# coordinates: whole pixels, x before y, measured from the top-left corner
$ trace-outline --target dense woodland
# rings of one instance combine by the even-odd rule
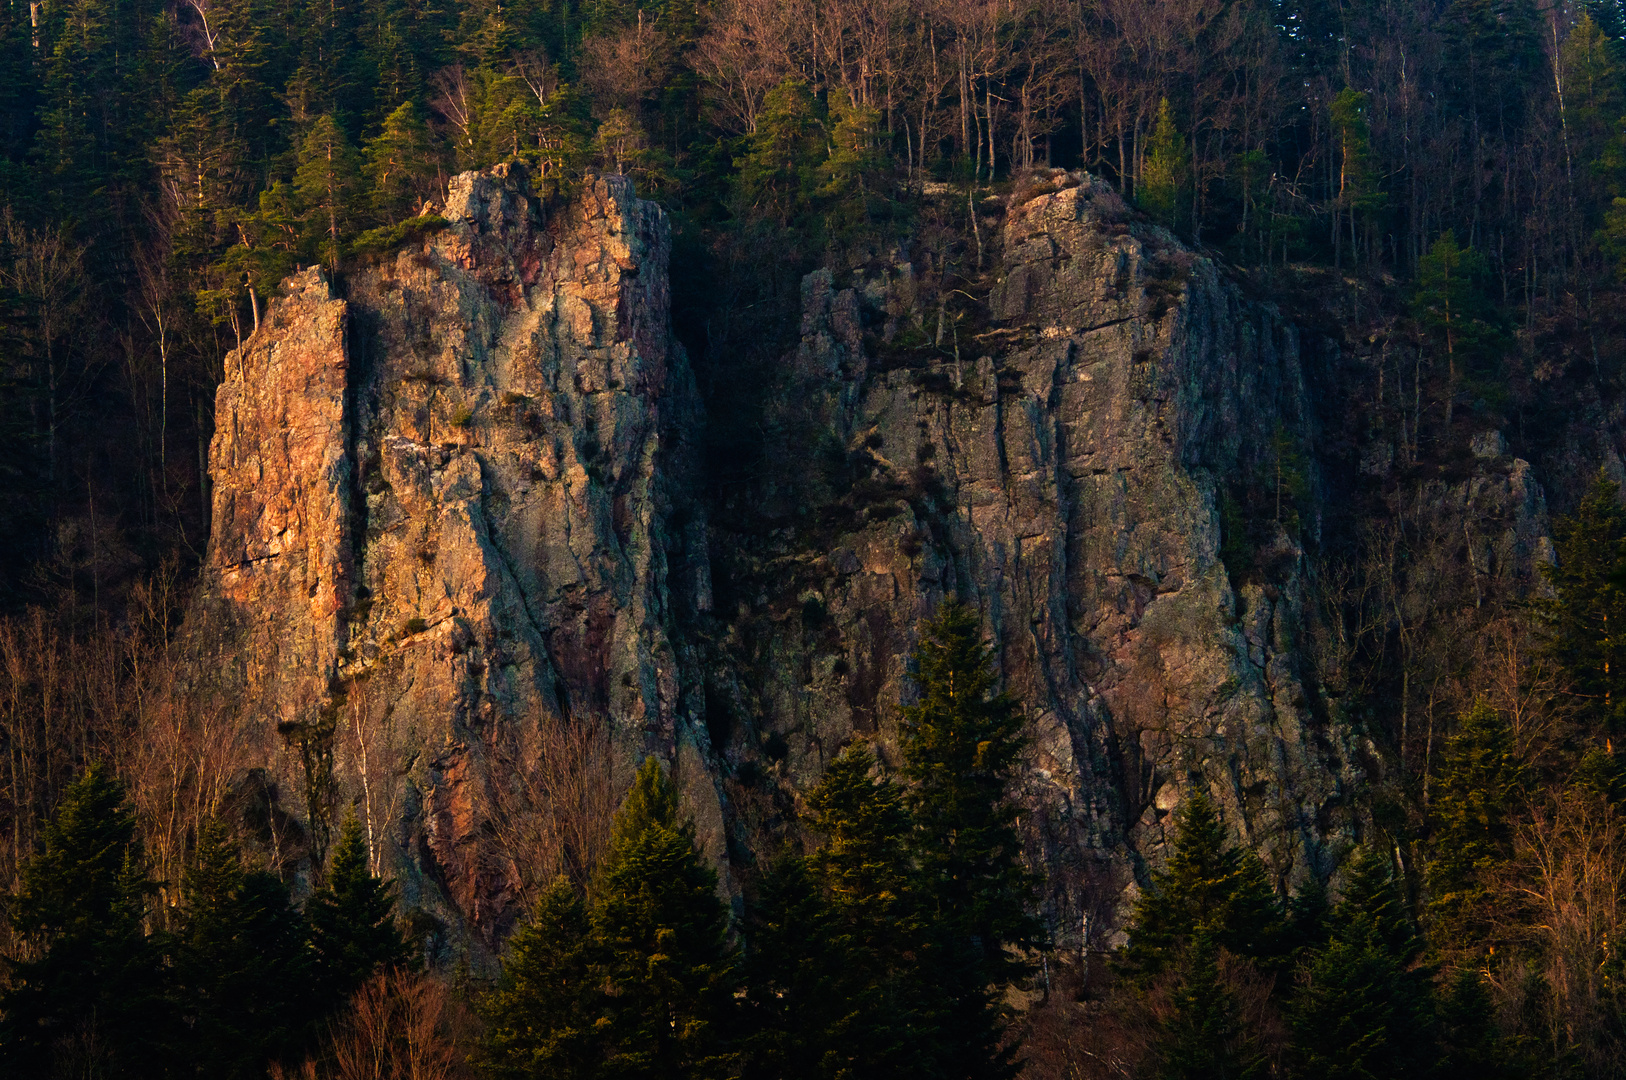
[[[1577,386],[1610,401],[1626,386],[1626,12],[1613,0],[736,0],[697,3],[381,0],[46,0],[0,10],[0,892],[6,892],[0,1067],[17,1076],[489,1076],[1600,1077],[1626,1074],[1626,783],[1617,754],[1626,724],[1626,512],[1612,480],[1554,494],[1558,562],[1539,589],[1486,582],[1422,511],[1415,483],[1450,471],[1469,430],[1500,426],[1535,446]],[[1021,749],[1020,703],[1000,697],[973,619],[953,607],[930,626],[913,663],[921,697],[902,717],[904,768],[886,775],[860,745],[805,798],[804,841],[753,870],[742,919],[730,914],[658,768],[647,766],[602,837],[587,817],[553,830],[552,866],[498,984],[422,968],[359,830],[347,825],[324,867],[288,865],[267,838],[246,833],[228,734],[170,692],[172,638],[207,531],[206,448],[221,367],[294,265],[323,262],[342,287],[345,268],[439,224],[434,207],[450,173],[517,158],[551,198],[592,170],[630,174],[675,220],[674,317],[711,409],[712,474],[723,489],[775,460],[754,418],[796,324],[799,276],[929,235],[959,296],[985,295],[996,258],[981,207],[1053,165],[1104,175],[1139,209],[1342,343],[1382,342],[1354,412],[1396,436],[1398,479],[1346,501],[1352,518],[1303,543],[1325,603],[1313,650],[1329,699],[1375,746],[1359,835],[1330,880],[1285,887],[1199,797],[1176,812],[1168,863],[1148,876],[1119,952],[1063,954],[1030,910],[1039,885],[1019,860],[1007,787]],[[1311,499],[1296,448],[1282,445],[1272,482],[1226,503],[1226,562],[1236,577],[1258,576],[1255,519],[1277,529]],[[584,743],[548,779],[562,790],[595,766]]]

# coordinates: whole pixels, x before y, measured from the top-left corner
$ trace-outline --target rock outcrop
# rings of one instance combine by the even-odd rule
[[[1160,229],[1127,225],[1128,211],[1106,186],[1072,177],[1066,186],[1011,208],[1003,228],[1004,264],[979,331],[950,339],[929,309],[909,349],[898,293],[918,287],[912,266],[838,290],[827,271],[808,279],[793,402],[821,401],[821,417],[861,477],[840,500],[849,517],[834,529],[805,518],[751,553],[763,582],[794,582],[794,592],[732,615],[734,668],[766,677],[738,679],[734,692],[783,754],[792,785],[806,784],[853,735],[877,734],[889,745],[915,626],[945,595],[958,594],[984,611],[1008,686],[1031,708],[1034,740],[1026,792],[1033,855],[1050,871],[1052,927],[1065,938],[1112,923],[1140,856],[1161,844],[1163,818],[1195,784],[1209,789],[1285,880],[1323,867],[1328,843],[1351,824],[1338,813],[1358,773],[1344,733],[1313,707],[1295,646],[1301,632],[1299,546],[1285,528],[1271,542],[1272,584],[1233,582],[1221,555],[1226,482],[1255,467],[1282,429],[1303,445],[1315,440],[1299,333],[1267,306],[1247,302],[1211,262],[1185,251]]]
[[[685,671],[669,635],[672,604],[706,604],[702,525],[673,537],[665,464],[695,427],[692,376],[668,329],[668,221],[621,178],[595,179],[548,221],[519,176],[502,169],[454,179],[441,233],[350,273],[342,300],[317,268],[293,276],[251,340],[229,358],[210,455],[215,510],[211,543],[186,637],[203,697],[235,715],[245,761],[266,766],[263,781],[292,820],[291,842],[319,849],[347,808],[367,821],[380,867],[401,879],[404,903],[446,948],[483,956],[517,917],[523,868],[496,853],[499,811],[561,725],[602,725],[625,776],[648,751],[675,763],[709,846],[720,853],[722,821],[702,726],[690,722]],[[700,576],[671,581],[667,552],[688,543],[702,552]]]
[[[1306,643],[1319,609],[1303,550],[1318,542],[1331,489],[1320,442],[1339,353],[1126,208],[1104,183],[1067,175],[1005,207],[999,273],[968,318],[950,319],[947,290],[903,255],[842,280],[823,270],[804,281],[801,343],[784,361],[776,429],[795,434],[786,478],[720,496],[697,470],[704,417],[685,356],[670,334],[667,220],[620,179],[599,178],[548,211],[503,169],[454,179],[443,231],[348,273],[342,299],[317,269],[293,277],[253,338],[228,360],[211,451],[215,527],[188,632],[199,696],[234,714],[274,843],[299,864],[353,807],[432,944],[484,963],[522,910],[527,869],[502,847],[519,800],[560,731],[606,731],[611,790],[650,752],[671,764],[727,889],[842,745],[864,736],[890,755],[918,621],[951,594],[982,611],[1007,684],[1031,709],[1033,737],[1021,794],[1031,857],[1049,871],[1048,917],[1060,942],[1104,945],[1161,844],[1167,813],[1195,787],[1210,791],[1284,884],[1327,871],[1360,826],[1351,797],[1378,757],[1322,690],[1325,666]],[[1545,505],[1528,468],[1487,437],[1471,479],[1436,491],[1430,504],[1452,522],[1476,514],[1474,570],[1526,577],[1545,549]],[[764,524],[756,531],[708,527],[708,508],[744,497]],[[1237,504],[1275,499],[1243,537]],[[1366,449],[1355,455],[1367,475],[1389,467]]]

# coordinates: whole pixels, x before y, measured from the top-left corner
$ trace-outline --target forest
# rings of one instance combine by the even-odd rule
[[[796,344],[801,277],[931,233],[968,308],[987,294],[995,255],[980,206],[1068,168],[1104,177],[1149,222],[1208,255],[1255,293],[1342,343],[1384,343],[1352,422],[1393,431],[1404,477],[1450,475],[1473,423],[1539,449],[1579,388],[1613,404],[1626,388],[1626,6],[1612,0],[903,0],[43,0],[0,9],[0,953],[0,1071],[16,1076],[399,1077],[1612,1077],[1626,1074],[1626,749],[1625,514],[1619,477],[1588,460],[1552,499],[1554,560],[1530,591],[1487,582],[1399,485],[1348,500],[1314,545],[1323,619],[1306,646],[1371,745],[1373,785],[1353,796],[1366,827],[1332,878],[1285,890],[1206,798],[1183,802],[1113,949],[1061,954],[1039,912],[1040,872],[1021,857],[1013,790],[1026,736],[973,611],[950,603],[920,629],[895,769],[855,743],[806,791],[783,851],[763,852],[732,908],[669,780],[650,760],[623,799],[585,793],[496,979],[425,967],[407,916],[353,816],[317,863],[295,871],[234,824],[229,732],[184,704],[174,643],[211,523],[207,460],[216,388],[290,270],[317,263],[341,286],[347,269],[436,230],[450,175],[517,160],[544,199],[565,199],[588,173],[627,175],[671,216],[674,323],[707,402],[707,467],[721,491],[777,461],[764,417],[777,360]],[[1275,486],[1224,503],[1226,563],[1236,579],[1269,579],[1257,551],[1308,498],[1294,447],[1274,447]],[[601,750],[583,742],[557,767],[585,790]],[[718,528],[739,512],[718,495]]]

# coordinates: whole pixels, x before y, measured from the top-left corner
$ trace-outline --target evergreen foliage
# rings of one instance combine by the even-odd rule
[[[772,216],[785,225],[807,211],[815,186],[812,164],[819,157],[817,104],[802,79],[786,79],[766,94],[754,131],[745,139],[745,151],[734,163],[739,173],[735,188],[744,207]]]
[[[1220,978],[1218,948],[1206,934],[1199,934],[1187,947],[1178,967],[1179,977],[1172,995],[1172,1009],[1157,1034],[1155,1050],[1158,1080],[1250,1080],[1267,1074],[1268,1061],[1255,1033],[1239,1020],[1237,1003]]]
[[[1010,695],[997,691],[991,649],[982,641],[979,617],[965,604],[950,600],[923,626],[921,639],[911,658],[918,696],[915,704],[903,707],[901,743],[920,895],[928,942],[923,952],[925,985],[938,996],[932,1006],[941,1052],[970,1076],[1002,1076],[1013,1070],[1010,1048],[1003,1048],[1003,992],[1031,970],[1023,952],[1041,945],[1044,930],[1032,913],[1035,877],[1024,865],[1009,789],[1024,745],[1022,710]]]
[[[530,926],[516,936],[500,988],[482,1004],[490,1025],[481,1063],[491,1075],[698,1078],[733,1076],[738,1068],[732,1028],[737,968],[714,872],[702,862],[691,823],[679,821],[677,790],[652,756],[645,761],[614,820],[610,852],[592,888],[592,904],[584,906],[565,883],[556,883],[544,896]]]
[[[614,1004],[604,1022],[608,1075],[631,1077],[727,1077],[735,1067],[728,1041],[728,1017],[735,986],[735,958],[727,940],[727,916],[717,894],[716,873],[700,859],[692,823],[678,820],[677,789],[653,757],[646,760],[614,821],[610,851],[595,888],[591,920],[604,985]]]
[[[597,1075],[603,1066],[604,1050],[597,1022],[608,1005],[594,979],[594,959],[586,906],[572,885],[561,877],[543,894],[530,920],[511,937],[500,984],[479,1003],[489,1029],[479,1062],[488,1075],[519,1080],[570,1080]]]
[[[290,904],[286,887],[276,877],[262,871],[244,872],[237,847],[222,824],[207,824],[199,838],[194,863],[185,877],[172,954],[176,1009],[186,1030],[170,1052],[171,1060],[187,1063],[186,1074],[212,1078],[262,1077],[267,1060],[293,1060],[317,1015],[311,1000],[312,962],[302,917]]]
[[[1431,972],[1415,964],[1421,947],[1385,857],[1372,849],[1360,850],[1346,879],[1343,899],[1333,911],[1331,940],[1306,957],[1290,1007],[1295,1075],[1353,1080],[1379,1077],[1428,1075],[1436,1060]]]
[[[1433,831],[1428,876],[1431,917],[1440,922],[1440,930],[1453,937],[1475,920],[1490,917],[1481,909],[1490,885],[1489,875],[1511,855],[1511,824],[1515,800],[1524,780],[1508,722],[1481,699],[1462,718],[1444,750],[1430,808]]]
[[[26,959],[10,961],[10,980],[0,999],[0,1071],[19,1077],[160,1075],[169,1015],[163,1004],[162,943],[147,937],[142,923],[155,886],[146,877],[142,851],[123,785],[99,762],[67,788],[45,832],[43,850],[24,863],[19,891],[11,898],[9,915],[15,932],[31,946]]]
[[[396,924],[391,882],[371,874],[365,830],[353,814],[345,817],[323,885],[306,904],[318,997],[332,1005],[347,999],[376,970],[410,963],[414,952]]]
[[[1155,219],[1173,228],[1179,224],[1188,182],[1189,160],[1184,138],[1176,126],[1169,101],[1166,96],[1159,103],[1155,126],[1152,131],[1146,161],[1137,190],[1137,200],[1143,209]]]
[[[1125,971],[1143,981],[1162,972],[1199,941],[1268,966],[1280,961],[1284,938],[1280,904],[1259,857],[1245,847],[1227,844],[1224,826],[1211,797],[1199,791],[1184,801],[1176,811],[1168,859],[1136,901],[1121,964]]]
[[[1549,651],[1566,673],[1592,735],[1614,737],[1626,730],[1626,630],[1626,529],[1626,508],[1622,507],[1618,485],[1601,474],[1573,514],[1555,523],[1556,562],[1543,568],[1554,595],[1536,606],[1547,629]]]
[[[359,156],[331,114],[319,117],[302,142],[294,187],[303,208],[306,239],[332,269],[337,270],[343,243],[353,232],[357,214],[356,204],[361,182],[361,164]]]

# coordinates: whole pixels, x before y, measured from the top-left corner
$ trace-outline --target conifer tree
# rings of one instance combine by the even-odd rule
[[[572,1080],[595,1075],[603,1068],[606,1047],[598,1023],[611,1006],[595,979],[595,943],[591,940],[587,909],[576,889],[562,877],[543,893],[531,918],[510,940],[499,986],[479,1002],[488,1026],[478,1061],[486,1075],[517,1080]]]
[[[1459,377],[1473,365],[1492,356],[1501,343],[1501,336],[1489,312],[1479,282],[1488,273],[1485,259],[1475,249],[1460,245],[1452,231],[1448,230],[1435,241],[1419,261],[1417,279],[1411,302],[1413,314],[1434,344],[1437,353],[1443,352],[1447,363],[1447,393],[1445,416],[1448,425],[1452,418]]]
[[[306,914],[309,921],[319,995],[331,1006],[346,999],[377,970],[409,963],[413,951],[397,927],[390,882],[370,874],[365,833],[354,815],[348,815],[343,823],[323,888],[318,889],[307,903]]]
[[[1343,237],[1341,222],[1347,219],[1351,265],[1359,261],[1357,217],[1378,210],[1383,204],[1382,192],[1378,189],[1373,162],[1370,124],[1368,119],[1369,95],[1346,86],[1335,97],[1329,107],[1330,120],[1336,136],[1339,152],[1339,173],[1334,216],[1334,240],[1335,264],[1339,262]]]
[[[220,822],[208,823],[199,836],[195,862],[185,876],[173,951],[178,1007],[187,1029],[173,1053],[173,1061],[186,1063],[190,1075],[225,1078],[262,1076],[267,1062],[287,1057],[299,1048],[307,1023],[315,1018],[309,1005],[312,968],[304,921],[290,904],[286,887],[272,874],[242,870],[238,848]]]
[[[828,202],[831,214],[848,227],[857,225],[867,219],[870,199],[879,192],[874,179],[886,160],[877,145],[881,129],[881,112],[865,104],[856,103],[843,92],[829,94],[830,120],[828,156],[818,170],[824,182],[819,192]]]
[[[1356,856],[1342,900],[1334,911],[1332,940],[1306,958],[1290,1007],[1295,1076],[1356,1080],[1372,1077],[1427,1075],[1438,1056],[1433,1033],[1434,1015],[1430,971],[1415,965],[1421,946],[1384,856],[1367,848]]]
[[[812,827],[824,839],[810,858],[782,860],[764,884],[761,909],[753,929],[747,973],[753,1009],[752,1074],[818,1077],[909,1076],[925,1069],[937,1047],[928,1044],[935,1031],[923,1022],[928,997],[916,957],[923,943],[910,844],[910,824],[902,789],[891,779],[872,777],[876,759],[866,746],[854,746],[840,754],[808,797]]]
[[[102,764],[94,764],[67,789],[44,833],[44,849],[23,865],[19,891],[9,899],[13,931],[30,947],[25,959],[11,959],[9,984],[0,998],[0,1073],[19,1077],[160,1075],[168,1015],[162,1004],[164,983],[159,942],[149,939],[143,929],[146,902],[156,888],[145,876],[142,850],[123,786]]]
[[[924,980],[937,995],[938,1047],[955,1068],[971,1076],[999,1076],[1010,1071],[1010,1048],[1002,1049],[1002,1000],[1005,988],[1028,973],[1020,951],[1039,945],[1043,929],[1032,913],[1035,878],[1024,866],[1016,828],[1017,810],[1007,795],[1023,745],[1024,718],[1015,699],[997,690],[991,651],[981,638],[979,618],[964,604],[950,600],[926,624],[912,659],[919,700],[902,710],[903,775],[907,780],[923,919],[931,937]]]
[[[1622,505],[1618,485],[1601,473],[1573,514],[1554,522],[1557,561],[1543,568],[1554,597],[1538,603],[1537,610],[1547,629],[1549,654],[1563,667],[1594,737],[1610,737],[1626,731],[1626,509]]]
[[[499,989],[481,1005],[491,1024],[482,1056],[483,1069],[496,1076],[675,1078],[699,1080],[736,1075],[736,1058],[732,1046],[736,959],[726,940],[727,916],[716,891],[717,879],[695,846],[692,822],[679,822],[677,790],[652,756],[644,763],[613,822],[610,852],[593,884],[591,905],[585,908],[564,881],[546,892],[529,927],[516,936]]]
[[[399,105],[386,117],[379,134],[366,142],[364,152],[373,214],[387,225],[410,216],[419,208],[426,184],[435,178],[436,166],[430,132],[411,101]]]
[[[863,1049],[850,1045],[850,1029],[868,1019],[861,1011],[872,1002],[852,999],[847,961],[852,949],[836,915],[804,858],[786,855],[777,860],[762,881],[757,901],[751,909],[749,947],[742,968],[745,993],[741,1043],[743,1075],[753,1080],[821,1080],[843,1074],[864,1075],[866,1061],[853,1070],[853,1057],[863,1057]]]
[[[1166,866],[1152,874],[1150,885],[1136,901],[1122,960],[1124,971],[1142,978],[1156,975],[1179,958],[1199,937],[1236,955],[1252,959],[1268,967],[1278,961],[1284,944],[1279,903],[1262,864],[1252,850],[1227,844],[1224,827],[1210,796],[1199,790],[1176,810],[1174,833]]]
[[[807,210],[815,183],[812,164],[820,154],[815,102],[804,81],[788,78],[767,93],[756,119],[756,126],[746,142],[746,152],[734,162],[737,171],[735,189],[744,204],[785,224]]]
[[[352,233],[355,222],[355,203],[360,183],[360,160],[344,132],[330,115],[322,115],[315,123],[301,144],[294,187],[305,210],[306,237],[322,254],[323,261],[333,270],[337,270],[344,240]]]
[[[1429,912],[1440,937],[1452,937],[1484,915],[1479,909],[1489,893],[1489,876],[1511,853],[1513,802],[1523,780],[1510,726],[1498,712],[1480,699],[1459,721],[1458,729],[1446,743],[1430,809],[1432,830],[1426,879],[1430,895]]]
[[[1239,1020],[1236,1001],[1219,976],[1218,949],[1206,934],[1199,934],[1189,946],[1181,977],[1173,992],[1170,1012],[1157,1033],[1154,1050],[1159,1080],[1241,1080],[1265,1075],[1268,1063],[1257,1035]]]
[[[599,966],[597,974],[612,1002],[599,1026],[604,1041],[607,1076],[701,1079],[730,1076],[736,1067],[728,1041],[735,983],[735,957],[727,941],[727,916],[717,893],[716,873],[700,859],[692,822],[679,822],[677,789],[652,756],[645,761],[613,823],[610,850],[595,887],[591,924]]]
[[[1187,187],[1190,162],[1185,140],[1175,123],[1169,100],[1165,97],[1160,102],[1155,126],[1151,136],[1136,193],[1138,203],[1154,219],[1172,228],[1176,226],[1181,216],[1182,194]]]

